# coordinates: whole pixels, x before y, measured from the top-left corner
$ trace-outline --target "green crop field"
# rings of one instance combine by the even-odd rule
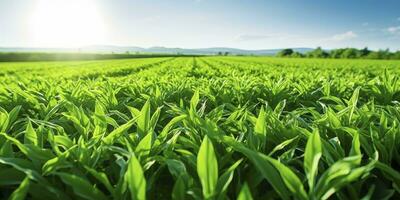
[[[400,199],[400,83],[398,79],[400,72],[400,61],[266,58],[268,57],[211,57],[181,58],[154,58],[92,61],[0,63],[0,199],[94,199],[178,199],[237,199],[241,200],[258,199]]]

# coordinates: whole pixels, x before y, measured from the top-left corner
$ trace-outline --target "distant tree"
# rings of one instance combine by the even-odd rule
[[[230,53],[228,52],[224,52],[224,56],[228,56]]]
[[[223,53],[219,51],[219,52],[217,53],[220,57]]]
[[[125,52],[126,54],[130,54],[130,52],[128,51]]]
[[[361,57],[366,57],[372,52],[367,48],[369,47],[366,47],[362,49],[359,51],[359,53]]]
[[[327,58],[329,55],[330,54],[323,50],[322,49],[321,47],[317,47],[316,49],[307,53],[307,57],[316,58]]]
[[[372,59],[389,59],[391,57],[391,53],[390,53],[389,49],[385,49],[387,50],[382,50],[374,51],[369,54],[367,58]]]
[[[277,53],[277,56],[282,57],[288,57],[290,56],[295,52],[291,49],[284,49],[280,51]]]
[[[334,49],[335,50],[331,50],[329,53],[329,57],[332,58],[341,58],[343,53],[345,50],[346,49]]]
[[[291,54],[290,57],[297,58],[301,58],[305,56],[299,52],[295,52]]]
[[[298,52],[296,52],[291,49],[284,49],[278,52],[275,56],[282,57],[297,57],[320,58],[332,58],[341,59],[339,58],[354,59],[362,58],[369,59],[400,59],[400,51],[392,52],[388,49],[383,50],[375,51],[370,50],[366,47],[362,49],[350,48],[345,48],[335,49],[328,51],[324,51],[320,46],[312,51],[306,53],[305,55]]]
[[[344,50],[341,56],[341,58],[355,58],[359,57],[358,50],[354,48],[348,48]]]
[[[392,59],[400,59],[400,50],[398,52],[397,50],[394,54],[393,52]]]

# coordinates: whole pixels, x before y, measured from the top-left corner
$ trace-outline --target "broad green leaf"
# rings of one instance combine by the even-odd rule
[[[138,133],[141,139],[142,138],[143,138],[148,131],[149,131],[150,127],[150,100],[147,100],[143,107],[142,108],[140,112],[140,114],[137,119],[137,123]]]
[[[261,107],[258,118],[257,118],[254,129],[255,136],[253,144],[256,149],[261,149],[265,146],[266,140],[266,118],[266,112],[264,111],[264,107]]]
[[[199,102],[199,92],[200,91],[196,90],[192,97],[190,101],[190,109],[191,109],[195,110]]]
[[[12,200],[24,200],[26,197],[27,193],[29,189],[30,181],[28,177],[26,177],[21,183],[17,189],[12,193],[9,199]]]
[[[186,189],[184,179],[183,180],[182,176],[179,176],[177,180],[175,182],[172,193],[172,199],[175,200],[183,200],[187,199],[185,197]]]
[[[218,194],[222,194],[225,193],[228,188],[228,187],[232,180],[233,179],[234,171],[240,164],[242,161],[243,160],[238,160],[223,173],[218,180],[216,188],[216,190]]]
[[[105,186],[109,192],[113,194],[114,193],[114,189],[109,180],[106,174],[102,172],[99,172],[94,169],[87,166],[85,166],[85,169],[93,176]]]
[[[127,183],[129,190],[130,191],[132,200],[145,200],[146,198],[146,180],[141,166],[138,160],[134,154],[131,154],[130,158],[128,162],[126,172],[124,178],[126,183]]]
[[[44,175],[47,175],[59,169],[64,168],[68,168],[73,166],[71,163],[66,160],[66,159],[69,155],[70,150],[73,150],[71,149],[70,149],[58,156],[54,158],[49,160],[43,165],[42,170]]]
[[[259,114],[259,115],[256,122],[254,131],[255,131],[256,134],[259,134],[265,136],[266,134],[266,112],[264,111],[264,107],[261,107]]]
[[[183,120],[187,118],[187,115],[181,115],[176,117],[175,117],[164,127],[162,131],[159,135],[160,138],[162,139],[166,138],[169,132],[174,125]]]
[[[39,183],[44,188],[48,191],[52,193],[57,199],[66,200],[70,199],[63,191],[56,188],[52,185],[33,168],[35,168],[32,162],[31,162],[27,160],[16,158],[4,158],[0,157],[0,163],[2,164],[11,166],[17,170],[21,172],[25,173],[26,177]]]
[[[356,161],[358,165],[359,164],[361,163],[362,156],[361,153],[360,145],[361,147],[360,143],[359,134],[357,131],[353,136],[352,147],[350,151],[350,155],[348,156],[359,156],[359,160]]]
[[[394,169],[386,164],[379,161],[375,163],[376,167],[376,168],[383,172],[385,174],[386,174],[389,179],[393,181],[393,184],[396,184],[398,189],[400,189],[400,172],[398,170]]]
[[[10,127],[17,119],[19,114],[19,113],[22,107],[23,106],[17,106],[13,108],[9,113],[9,117],[8,122]]]
[[[278,161],[261,153],[254,151],[243,146],[243,144],[236,142],[231,138],[226,136],[222,138],[226,144],[230,146],[236,150],[246,155],[246,157],[250,159],[255,166],[261,173],[264,177],[273,187],[278,193],[282,199],[290,199],[292,195],[300,199],[307,199],[307,195],[301,182],[294,172],[284,165]]]
[[[182,161],[177,160],[173,159],[166,159],[165,162],[167,164],[169,171],[173,177],[178,178],[182,175],[187,173],[185,165]]]
[[[115,140],[116,140],[126,131],[134,124],[135,120],[136,119],[132,119],[125,124],[121,126],[114,130],[103,139],[103,141],[105,144],[109,144],[109,145],[113,144]]]
[[[357,105],[357,103],[359,95],[360,87],[357,87],[354,92],[351,98],[348,103],[350,108],[349,116],[349,120],[348,122],[350,125],[352,120],[353,114]]]
[[[238,196],[237,200],[253,200],[253,198],[250,190],[247,183],[244,183],[242,187]]]
[[[298,137],[296,135],[296,137],[286,140],[279,144],[275,146],[273,150],[267,155],[270,156],[271,156],[276,152],[283,149],[284,148],[289,145],[296,141],[297,141]]]
[[[70,186],[73,190],[75,194],[83,198],[91,200],[104,200],[108,198],[98,189],[89,182],[81,177],[76,175],[58,172],[59,173],[54,173],[59,176],[64,183]]]
[[[311,192],[313,189],[315,181],[315,178],[318,172],[318,164],[320,159],[322,155],[322,147],[320,137],[318,131],[314,131],[309,137],[306,146],[304,156],[304,167],[307,177],[310,190]]]
[[[37,146],[38,144],[38,138],[37,134],[33,128],[31,123],[29,119],[27,125],[25,132],[24,139],[24,144],[31,144]]]
[[[204,199],[208,199],[215,195],[215,193],[218,177],[218,166],[217,159],[215,154],[213,145],[210,139],[209,140],[207,136],[205,136],[200,147],[197,157],[197,172],[199,176],[203,191]]]
[[[161,107],[157,108],[156,110],[151,117],[149,126],[149,130],[154,130],[156,126],[161,113]]]
[[[26,176],[24,173],[14,168],[7,168],[3,167],[0,171],[0,187],[12,185],[19,185],[23,180]]]
[[[0,148],[0,157],[13,157],[15,156],[11,141],[8,140],[4,142]]]
[[[135,150],[136,155],[138,155],[138,158],[144,157],[148,156],[151,150],[152,146],[154,142],[154,134],[151,132],[150,132],[140,141]]]
[[[374,168],[376,161],[372,161],[365,166],[359,167],[359,164],[357,162],[360,158],[360,156],[353,156],[351,157],[347,157],[343,159],[338,161],[328,168],[321,176],[316,185],[312,194],[313,197],[319,199],[326,199],[335,192],[339,190],[342,186],[351,182],[368,173]]]
[[[26,155],[29,159],[33,160],[46,161],[51,159],[55,157],[53,153],[50,150],[46,149],[42,149],[36,146],[29,144],[23,144],[17,140],[5,134],[0,133],[1,134],[9,140],[20,149],[21,152]]]

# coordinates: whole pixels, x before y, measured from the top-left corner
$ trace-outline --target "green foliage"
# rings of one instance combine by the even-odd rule
[[[218,177],[218,167],[217,158],[215,154],[212,142],[207,138],[209,137],[205,136],[200,147],[199,152],[197,158],[197,170],[201,183],[203,190],[203,194],[205,199],[209,199],[214,195],[217,183]]]
[[[282,57],[289,57],[295,52],[291,49],[285,49],[281,50],[281,51],[277,53],[277,56]]]
[[[210,57],[157,58],[124,60],[61,62],[0,63],[0,199],[138,199],[214,199],[400,199],[400,86],[398,77],[400,62],[383,60],[309,59],[254,57]],[[355,49],[336,53],[341,59],[344,54],[353,56]],[[368,49],[363,49],[357,56],[371,55]],[[324,54],[321,49],[314,54]]]
[[[371,51],[366,47],[362,49],[350,48],[344,48],[334,49],[327,51],[322,50],[321,47],[317,47],[317,48],[304,54],[300,53],[301,52],[296,52],[291,49],[284,49],[277,53],[276,56],[281,57],[286,57],[299,58],[303,57],[314,58],[320,58],[351,59],[393,59],[393,60],[400,59],[400,51],[395,52],[391,52],[387,49],[385,50]]]

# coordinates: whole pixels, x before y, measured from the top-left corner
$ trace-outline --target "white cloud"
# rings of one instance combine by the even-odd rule
[[[351,40],[349,39],[357,38],[358,36],[357,34],[352,31],[350,31],[340,34],[334,35],[332,38],[333,40],[338,41]]]
[[[392,34],[396,34],[400,33],[400,26],[396,26],[398,27],[390,27],[386,29],[388,32]]]

